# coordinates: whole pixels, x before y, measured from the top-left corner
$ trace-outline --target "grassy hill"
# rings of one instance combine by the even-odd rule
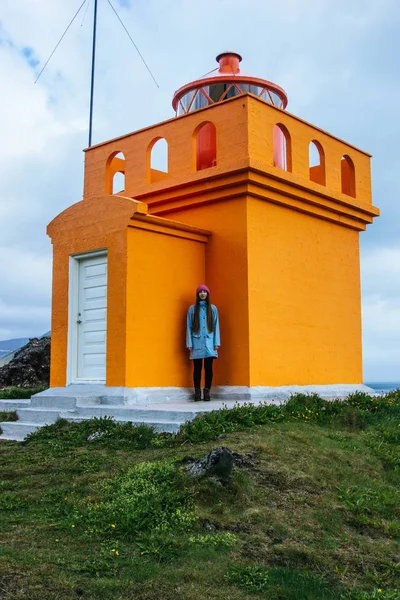
[[[109,419],[95,419],[77,425],[61,421],[32,434],[25,443],[0,442],[0,494],[1,522],[0,597],[5,599],[64,600],[81,597],[90,599],[175,600],[314,599],[399,600],[400,550],[400,391],[378,399],[357,393],[344,402],[326,402],[315,396],[294,396],[285,407],[243,407],[211,413],[185,425],[176,436],[157,435],[145,426],[117,425]],[[227,482],[216,478],[190,479],[185,472],[185,456],[199,457],[222,444],[250,459],[243,467],[236,467]]]

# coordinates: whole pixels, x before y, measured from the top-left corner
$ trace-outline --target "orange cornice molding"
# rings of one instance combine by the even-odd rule
[[[247,195],[278,204],[344,225],[348,226],[361,231],[365,229],[365,225],[372,222],[372,218],[379,215],[379,209],[367,203],[362,202],[328,188],[308,181],[306,187],[302,185],[302,178],[293,175],[277,169],[277,174],[268,173],[251,168],[247,168],[230,173],[213,180],[213,187],[205,187],[204,182],[193,182],[188,185],[176,187],[171,199],[171,187],[167,190],[141,195],[140,197],[148,203],[150,213],[154,215],[165,215],[188,207],[208,203],[226,201],[235,197]]]
[[[128,226],[159,233],[206,243],[211,235],[210,231],[205,230],[157,216],[150,215],[134,214]]]

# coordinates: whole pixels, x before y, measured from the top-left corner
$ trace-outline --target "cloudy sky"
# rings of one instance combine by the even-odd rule
[[[253,0],[111,0],[158,81],[157,88],[106,0],[99,0],[98,48],[93,143],[99,142],[172,117],[171,101],[174,90],[215,67],[214,56],[229,48],[243,55],[243,69],[282,85],[289,97],[288,111],[373,154],[372,166],[374,202],[383,215],[361,235],[362,261],[364,381],[400,381],[400,153],[400,80],[398,72],[400,8],[399,0]],[[88,0],[36,84],[36,77],[83,0],[0,0],[0,320],[0,339],[40,335],[50,328],[51,244],[45,233],[47,223],[59,212],[82,197],[83,149],[87,144],[87,133],[93,0]]]

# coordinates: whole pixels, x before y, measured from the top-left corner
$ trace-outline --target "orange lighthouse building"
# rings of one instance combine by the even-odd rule
[[[370,155],[285,111],[288,97],[278,85],[242,72],[240,55],[229,51],[217,56],[218,67],[204,77],[180,88],[173,97],[175,118],[88,148],[85,153],[84,198],[56,217],[47,227],[54,246],[51,387],[98,384],[111,388],[192,388],[191,366],[185,346],[185,317],[198,283],[207,283],[220,314],[221,348],[213,382],[222,389],[258,390],[282,386],[362,384],[361,313],[359,235],[379,212],[371,200]],[[156,145],[166,146],[168,158],[164,170],[153,168]]]

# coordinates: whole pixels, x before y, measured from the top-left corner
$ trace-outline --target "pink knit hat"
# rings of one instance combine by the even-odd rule
[[[209,289],[206,285],[202,284],[203,285],[199,285],[196,290],[196,297],[198,293],[203,290],[204,291],[205,291],[209,294],[210,294],[210,290]]]

